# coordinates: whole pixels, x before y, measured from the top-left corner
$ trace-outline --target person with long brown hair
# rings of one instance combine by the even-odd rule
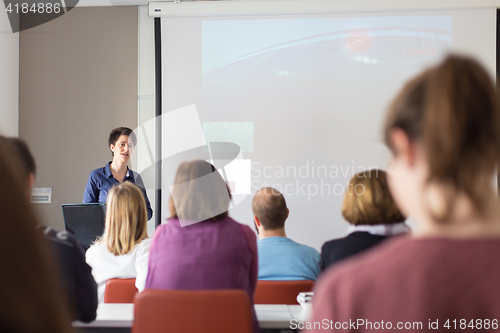
[[[68,313],[63,300],[63,296],[57,288],[56,277],[56,265],[50,261],[49,253],[36,229],[36,220],[26,198],[25,187],[25,180],[21,172],[22,164],[7,149],[7,144],[4,138],[0,138],[0,171],[2,178],[0,185],[0,198],[1,226],[4,237],[0,243],[0,266],[2,270],[0,277],[0,332],[9,332],[26,333],[47,332],[62,333],[71,332],[71,326]]]
[[[139,187],[130,182],[125,182],[112,188],[107,197],[106,206],[106,212],[105,231],[102,237],[95,242],[86,252],[86,261],[92,268],[92,274],[98,286],[98,297],[99,303],[103,303],[106,283],[111,278],[136,278],[135,284],[139,292],[143,291],[146,280],[150,240],[147,235],[147,210],[144,197]]]
[[[492,181],[500,155],[500,110],[493,82],[484,68],[476,60],[459,56],[448,56],[442,63],[425,71],[405,85],[392,103],[385,124],[386,141],[393,154],[388,170],[390,188],[396,202],[404,214],[412,217],[416,224],[413,236],[390,240],[372,252],[347,261],[327,272],[315,291],[312,317],[308,332],[321,332],[323,327],[314,324],[325,319],[331,320],[332,329],[342,327],[344,331],[354,330],[361,331],[401,329],[477,330],[498,328],[500,308],[500,268],[500,211],[496,191]]]
[[[181,163],[177,171],[169,204],[171,216],[166,223],[157,228],[153,239],[150,253],[146,289],[241,289],[247,292],[252,303],[257,281],[258,264],[256,236],[248,226],[241,224],[229,217],[228,210],[231,198],[228,187],[219,173],[212,164],[201,160]],[[258,324],[254,312],[254,332],[259,332]]]

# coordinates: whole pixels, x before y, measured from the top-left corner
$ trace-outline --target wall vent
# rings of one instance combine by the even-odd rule
[[[52,188],[33,188],[30,199],[31,204],[32,203],[51,203]]]

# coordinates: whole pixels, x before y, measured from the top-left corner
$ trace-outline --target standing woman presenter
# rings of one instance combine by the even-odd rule
[[[114,158],[103,167],[92,171],[89,176],[85,189],[83,199],[83,203],[105,203],[109,192],[113,186],[128,181],[138,186],[141,190],[144,196],[146,202],[148,221],[152,216],[152,211],[149,200],[147,196],[144,184],[139,174],[130,170],[127,165],[130,158],[131,152],[135,146],[136,142],[136,138],[132,130],[126,127],[120,127],[112,130],[109,136],[108,144]]]

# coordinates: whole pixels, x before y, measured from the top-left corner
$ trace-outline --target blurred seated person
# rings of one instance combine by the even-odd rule
[[[91,274],[91,268],[85,263],[85,256],[82,245],[74,235],[65,231],[58,231],[46,226],[38,225],[38,230],[49,242],[55,254],[59,268],[62,274],[59,287],[63,290],[68,299],[69,306],[72,311],[74,319],[84,322],[88,322],[92,321],[96,318],[97,300],[97,286]],[[7,146],[12,154],[15,155],[22,165],[22,170],[25,183],[26,198],[29,200],[35,179],[36,171],[36,163],[26,143],[18,138],[6,138]]]
[[[147,208],[144,196],[139,187],[130,182],[124,182],[112,188],[107,197],[105,231],[103,236],[86,251],[86,261],[92,268],[92,273],[98,286],[98,295],[99,303],[104,302],[104,294],[107,280],[114,278],[136,278],[135,284],[139,292],[143,292],[146,280],[149,250],[151,242],[147,235]]]
[[[231,198],[228,187],[219,173],[213,165],[201,160],[182,163],[177,170],[169,204],[171,216],[166,223],[158,227],[153,238],[150,254],[146,289],[182,289],[187,290],[210,289],[241,289],[247,292],[252,304],[257,281],[258,259],[255,233],[247,226],[239,223],[228,216],[228,209]],[[260,331],[254,312],[254,332]]]
[[[496,176],[500,152],[500,108],[497,90],[491,72],[474,59],[462,56],[449,55],[439,64],[426,70],[405,84],[392,103],[386,118],[384,131],[386,143],[391,150],[392,156],[388,169],[390,190],[401,211],[415,220],[415,232],[410,236],[395,237],[367,253],[348,260],[325,272],[315,289],[311,322],[324,321],[339,323],[357,319],[356,332],[393,331],[404,326],[414,331],[428,330],[472,332],[497,328],[500,309],[500,268],[500,209],[497,186],[492,180]],[[325,332],[320,327],[310,325],[307,333]]]
[[[391,236],[408,233],[411,229],[404,223],[405,218],[397,207],[389,191],[386,172],[382,170],[374,169],[358,173],[349,182],[342,205],[342,213],[344,217],[351,225],[348,230],[346,237],[329,241],[323,245],[321,254],[323,270],[342,260],[362,252],[386,240]]]
[[[23,173],[22,164],[17,157],[9,148],[9,144],[5,138],[0,137],[0,173],[3,179],[0,183],[0,207],[1,215],[0,222],[3,238],[0,244],[0,266],[2,270],[0,277],[0,332],[31,333],[66,333],[73,332],[67,307],[64,302],[62,292],[57,286],[57,274],[49,252],[44,241],[36,229],[36,221],[35,216],[27,200],[26,177]]]
[[[254,222],[259,235],[259,240],[257,241],[259,261],[259,272],[258,276],[259,280],[316,280],[320,272],[319,266],[321,259],[319,252],[313,248],[296,242],[287,237],[285,230],[285,222],[289,215],[289,211],[287,207],[286,202],[282,194],[274,188],[267,187],[259,190],[254,196],[252,202],[252,209],[254,216]]]

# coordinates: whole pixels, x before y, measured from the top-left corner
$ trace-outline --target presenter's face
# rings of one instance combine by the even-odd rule
[[[111,150],[114,154],[114,159],[119,159],[125,162],[127,162],[130,158],[130,154],[135,144],[129,141],[129,137],[125,135],[121,135],[118,139],[115,145],[110,145]]]

